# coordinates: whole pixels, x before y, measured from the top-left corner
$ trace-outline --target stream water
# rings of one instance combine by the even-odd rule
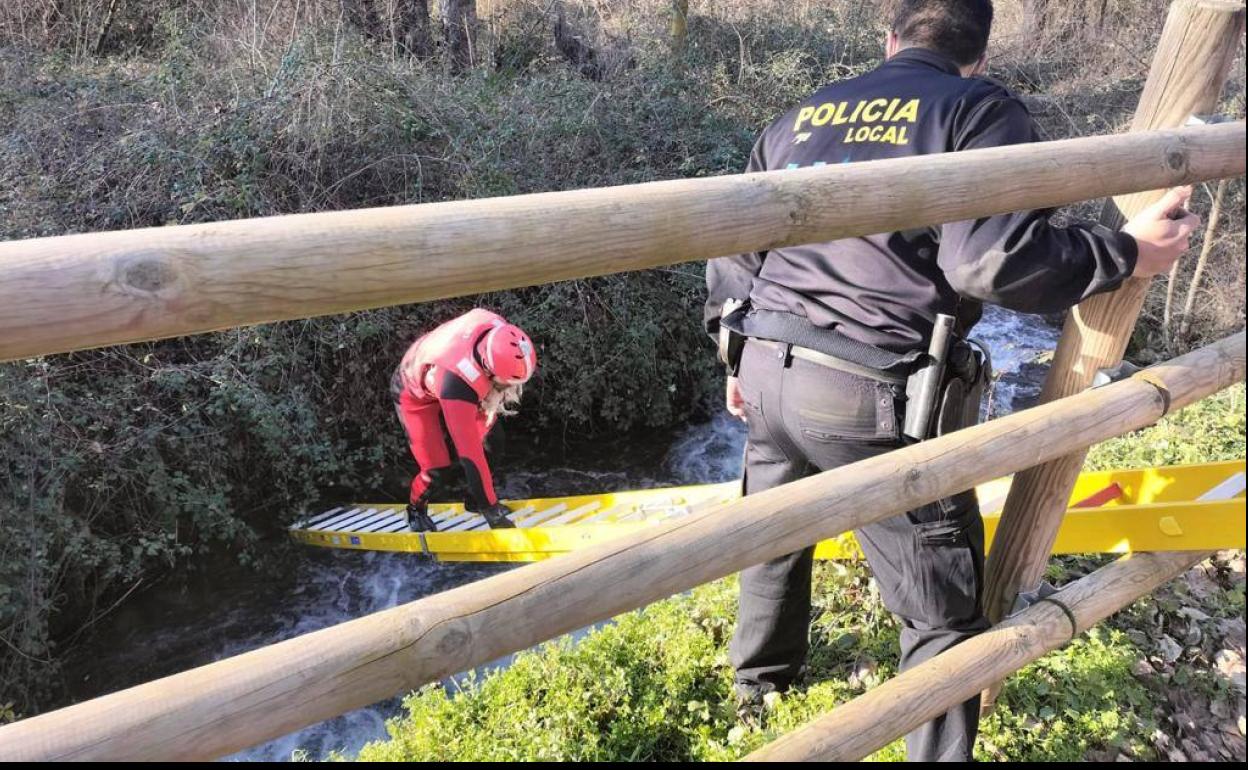
[[[158,586],[134,598],[99,623],[92,640],[77,647],[66,660],[70,691],[65,705],[294,637],[515,568],[507,565],[435,564],[404,554],[305,549],[291,574],[259,581],[254,573],[229,563],[184,586]],[[740,476],[744,428],[722,413],[710,421],[675,432],[653,435],[633,446],[612,445],[608,451],[580,444],[545,452],[544,467],[500,468],[500,495],[509,498],[723,481]],[[989,307],[975,334],[990,347],[999,376],[991,399],[996,416],[1030,404],[1037,396],[1044,368],[1034,360],[1055,346],[1058,331],[1038,317],[1018,315]],[[402,710],[396,698],[296,732],[230,757],[234,760],[288,761],[296,751],[314,760],[337,750],[350,757],[365,743],[385,736],[384,721]]]

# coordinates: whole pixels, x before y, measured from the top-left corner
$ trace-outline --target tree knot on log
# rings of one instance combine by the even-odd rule
[[[1167,415],[1170,411],[1172,403],[1172,397],[1167,385],[1161,378],[1148,370],[1144,370],[1135,374],[1132,378],[1146,383],[1153,386],[1161,397],[1162,412],[1158,419]]]
[[[469,633],[459,628],[449,628],[445,632],[436,647],[437,651],[440,655],[447,656],[457,653],[462,653],[467,647],[471,641]]]
[[[115,281],[127,292],[145,296],[170,294],[180,283],[180,274],[176,266],[164,255],[149,253],[136,254],[119,262]]]
[[[1180,140],[1174,144],[1168,147],[1165,152],[1164,158],[1164,162],[1167,168],[1179,174],[1184,176],[1188,173],[1190,160],[1190,152],[1186,144]]]
[[[905,476],[907,484],[912,485],[917,484],[922,479],[923,473],[918,467],[912,467],[906,472]]]
[[[787,215],[790,225],[796,228],[801,228],[807,225],[813,204],[812,199],[804,193],[796,190],[785,190],[782,195],[787,210]]]

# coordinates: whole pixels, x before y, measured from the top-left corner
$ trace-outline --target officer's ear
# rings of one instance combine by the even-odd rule
[[[885,46],[885,59],[888,60],[894,57],[899,51],[901,47],[899,38],[895,30],[889,29],[886,35]]]

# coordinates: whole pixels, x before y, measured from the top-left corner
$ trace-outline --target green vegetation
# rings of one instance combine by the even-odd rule
[[[726,647],[735,615],[735,578],[721,581],[621,617],[575,643],[565,639],[519,656],[511,667],[451,687],[428,687],[406,699],[409,716],[390,725],[392,740],[368,745],[358,758],[365,761],[710,761],[735,759],[828,711],[895,673],[896,625],[872,597],[867,571],[859,565],[822,564],[816,569],[817,615],[809,685],[775,702],[762,731],[736,725]],[[984,723],[979,759],[1056,761],[1082,759],[1090,748],[1121,745],[1140,756],[1153,726],[1147,690],[1129,674],[1138,653],[1120,631],[1096,630],[1034,665],[1008,685],[997,713]],[[880,761],[904,757],[900,741],[875,755]]]
[[[518,655],[512,665],[448,686],[426,687],[405,700],[408,715],[389,724],[391,740],[367,745],[358,758],[367,761],[509,760],[664,761],[736,759],[895,674],[898,626],[875,595],[865,564],[820,562],[817,566],[810,671],[807,683],[773,704],[764,729],[746,729],[735,722],[727,644],[735,621],[735,578],[725,579],[622,616],[575,642],[567,637]],[[981,760],[1076,761],[1094,756],[1156,759],[1158,719],[1154,712],[1168,701],[1162,680],[1137,674],[1151,650],[1151,640],[1141,629],[1156,627],[1158,598],[1145,598],[1119,616],[1024,669],[1008,683],[993,714],[983,722],[976,757]],[[1095,468],[1243,458],[1245,390],[1242,384],[1169,417],[1149,429],[1096,446],[1088,463]],[[1243,611],[1243,574],[1214,593],[1184,596],[1181,604],[1159,593],[1170,623],[1181,623],[1180,606],[1195,607],[1211,616]],[[1179,680],[1202,682],[1211,697],[1229,698],[1228,688],[1212,673],[1188,667]],[[1109,559],[1058,559],[1054,570],[1064,579],[1074,579]],[[880,761],[904,757],[900,740],[873,757]]]
[[[410,306],[0,365],[0,640],[0,681],[21,714],[57,696],[58,656],[101,613],[132,590],[199,564],[213,550],[268,569],[282,569],[270,544],[282,523],[318,501],[360,496],[402,499],[410,461],[388,397],[389,376],[407,344],[437,323],[479,302],[503,312],[538,340],[543,367],[510,431],[544,428],[548,434],[619,432],[684,424],[718,391],[711,347],[698,325],[703,273],[698,265]],[[330,16],[282,27],[282,37],[257,48],[222,41],[252,39],[233,27],[242,6],[222,16],[196,4],[170,2],[155,24],[136,27],[135,43],[102,57],[72,54],[55,40],[0,38],[0,239],[219,220],[248,216],[478,197],[730,172],[743,168],[753,127],[739,115],[710,110],[686,97],[698,86],[651,63],[602,84],[585,80],[548,56],[548,41],[538,36],[534,61],[498,72],[481,68],[448,77],[439,62],[397,58]],[[0,11],[0,36],[32,17],[7,4]],[[533,26],[543,36],[550,20],[525,15],[512,21],[514,33]],[[811,83],[805,79],[782,90],[791,96]]]

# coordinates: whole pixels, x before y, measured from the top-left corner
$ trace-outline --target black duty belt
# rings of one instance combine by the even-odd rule
[[[917,350],[902,354],[894,352],[852,339],[834,330],[816,327],[804,318],[790,313],[752,308],[747,304],[721,318],[721,325],[744,337],[792,345],[796,356],[835,368],[851,365],[865,371],[863,375],[887,382],[904,381],[926,358],[926,351]],[[820,354],[818,360],[807,354]],[[828,363],[829,359],[834,360],[838,364]]]
[[[856,375],[891,384],[905,386],[907,376],[869,368],[819,351],[791,344],[768,340],[752,338],[755,343],[779,350],[787,349],[787,353],[793,357],[808,361],[819,365]]]

